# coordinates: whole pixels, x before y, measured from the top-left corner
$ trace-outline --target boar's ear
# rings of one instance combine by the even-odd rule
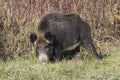
[[[49,32],[47,32],[47,34],[46,32],[44,36],[46,40],[47,39],[49,42],[50,45],[51,43],[53,48],[54,47],[59,44],[57,40],[55,35],[54,35]]]
[[[30,36],[29,36],[31,43],[34,43],[36,41],[37,37],[38,36],[34,33],[30,32]]]
[[[44,37],[48,40],[51,41],[53,37],[53,36],[50,32],[46,32],[48,33],[45,33]]]

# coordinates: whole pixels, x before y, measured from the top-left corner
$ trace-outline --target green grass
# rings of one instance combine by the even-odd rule
[[[39,64],[39,63],[35,57],[31,54],[20,58],[21,57],[16,57],[16,60],[8,61],[5,63],[2,61],[0,61],[0,80],[120,80],[120,45],[109,45],[105,48],[108,49],[108,52],[110,52],[110,56],[105,58],[101,61],[95,60],[96,59],[86,60],[81,60],[77,61],[73,60],[68,61],[64,61],[57,63],[51,63],[44,65]],[[101,46],[104,45],[106,44],[101,44]],[[105,47],[102,47],[100,48],[104,48]]]

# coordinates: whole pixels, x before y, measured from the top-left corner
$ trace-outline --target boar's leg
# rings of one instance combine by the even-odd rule
[[[56,62],[57,62],[61,59],[60,58],[62,51],[60,46],[56,46],[55,49],[55,56],[54,57]]]
[[[56,39],[55,35],[53,35],[49,32],[46,32],[44,36],[48,41],[49,39],[49,43],[53,46],[53,55],[51,56],[53,56],[55,61],[59,61],[60,60],[61,52],[62,52],[61,47],[57,40]]]

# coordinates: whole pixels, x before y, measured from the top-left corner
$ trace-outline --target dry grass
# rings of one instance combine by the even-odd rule
[[[0,56],[5,57],[2,55],[11,56],[18,55],[20,56],[27,53],[28,54],[32,52],[33,52],[32,47],[29,41],[29,32],[37,32],[37,27],[38,23],[40,20],[41,16],[42,16],[50,12],[54,12],[67,13],[74,13],[78,14],[87,22],[91,25],[92,35],[96,44],[97,42],[102,41],[109,41],[113,43],[117,43],[120,35],[120,23],[118,23],[120,19],[120,5],[120,1],[118,0],[75,0],[32,0],[0,0],[0,45],[1,43],[2,47],[0,47]],[[99,46],[99,44],[96,45]]]

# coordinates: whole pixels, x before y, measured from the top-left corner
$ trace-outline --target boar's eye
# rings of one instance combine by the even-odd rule
[[[53,47],[52,44],[47,44],[45,47],[45,49],[52,47]]]
[[[37,46],[36,49],[39,49],[39,46]]]
[[[49,44],[45,46],[45,50],[50,54],[50,53],[54,53],[53,52],[54,47],[50,44]]]

